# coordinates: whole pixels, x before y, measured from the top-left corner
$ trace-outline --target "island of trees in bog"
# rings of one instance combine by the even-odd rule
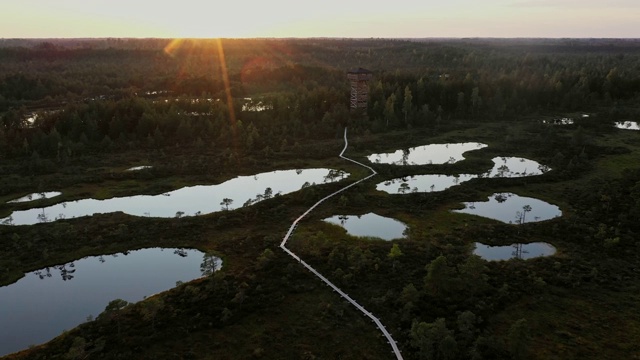
[[[65,284],[81,280],[82,270],[71,265],[83,258],[159,247],[174,249],[180,257],[195,249],[204,254],[201,278],[185,280],[145,299],[125,300],[116,294],[72,329],[1,352],[9,359],[157,358],[386,359],[395,357],[374,323],[278,247],[293,221],[322,198],[371,174],[367,169],[338,157],[344,146],[344,128],[348,129],[347,157],[372,167],[378,174],[323,202],[298,224],[286,246],[379,319],[394,337],[405,359],[579,359],[632,358],[640,353],[640,275],[638,266],[640,198],[640,111],[640,40],[526,40],[247,39],[241,40],[82,39],[76,40],[1,40],[0,45],[0,286],[9,293],[23,279],[39,275],[44,280],[62,275]],[[367,108],[349,111],[350,87],[346,73],[357,66],[371,70]],[[4,344],[21,324],[2,321]],[[181,193],[209,188],[216,194],[182,199]],[[506,256],[497,261],[481,252],[506,248]],[[256,191],[249,181],[275,177]],[[387,239],[376,223],[398,230]],[[318,178],[300,179],[311,171],[326,171]],[[81,303],[90,294],[79,292],[70,298]],[[34,290],[45,304],[54,296]],[[367,220],[362,235],[351,228]],[[71,213],[91,201],[100,205]],[[459,155],[446,152],[465,147]],[[444,150],[443,160],[432,156]]]

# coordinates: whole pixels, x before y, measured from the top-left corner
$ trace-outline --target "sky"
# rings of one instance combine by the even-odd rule
[[[216,38],[221,37],[373,37],[396,38],[464,37],[640,38],[640,0],[404,0],[382,1],[342,0],[186,0],[162,1],[131,0],[0,0],[0,38],[149,37],[169,38],[192,37]]]

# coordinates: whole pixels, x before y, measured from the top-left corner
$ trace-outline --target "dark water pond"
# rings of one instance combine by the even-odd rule
[[[544,125],[545,124],[558,125],[570,125],[574,124],[575,120],[571,118],[565,117],[561,118],[555,118],[551,120],[543,120]]]
[[[242,111],[260,112],[263,111],[268,110],[272,110],[274,105],[265,103],[263,101],[259,100],[255,101],[251,98],[244,98],[245,102],[242,106]]]
[[[462,154],[469,151],[481,149],[488,146],[486,144],[471,142],[469,143],[459,143],[433,144],[415,147],[410,148],[389,153],[385,153],[373,154],[367,157],[370,162],[375,163],[401,165],[417,165],[440,164],[454,163],[464,159]]]
[[[527,197],[522,197],[512,193],[495,193],[489,197],[487,202],[467,202],[463,203],[466,208],[459,210],[452,210],[452,212],[471,214],[501,221],[505,223],[514,224],[518,224],[548,220],[563,215],[558,206],[550,204],[538,199]]]
[[[475,243],[475,247],[473,254],[477,255],[486,260],[494,261],[514,259],[529,259],[539,257],[555,255],[557,249],[548,243],[538,242],[525,244],[517,243],[507,246],[491,246],[480,243]]]
[[[186,187],[159,195],[142,195],[113,198],[104,200],[86,199],[61,203],[44,208],[36,208],[14,212],[8,217],[0,219],[0,224],[11,225],[27,225],[102,213],[108,213],[120,211],[136,216],[165,217],[176,217],[200,215],[251,205],[260,201],[299,190],[303,187],[337,181],[346,178],[350,174],[337,170],[318,168],[314,169],[280,170],[249,176],[240,176],[217,185],[202,185]]]
[[[429,192],[435,192],[442,191],[467,181],[479,177],[475,175],[466,174],[456,175],[428,174],[430,175],[414,175],[390,180],[377,184],[376,189],[391,194],[403,194]]]
[[[220,269],[222,262],[219,258],[208,256],[198,250],[149,248],[117,254],[85,258],[65,264],[50,267],[29,273],[15,283],[0,288],[0,356],[26,348],[30,345],[43,343],[72,328],[85,321],[88,316],[97,317],[110,301],[118,298],[131,302],[142,300],[143,298],[174,287],[177,281],[189,281]]]
[[[545,165],[543,165],[535,161],[524,158],[516,157],[496,157],[491,160],[494,162],[494,167],[488,172],[482,175],[485,177],[493,177],[502,178],[506,177],[509,178],[541,175],[551,170],[551,168]]]
[[[344,227],[348,233],[354,236],[367,237],[375,237],[387,240],[402,238],[407,227],[405,224],[392,218],[384,217],[373,213],[369,213],[364,215],[339,215],[324,219],[324,221],[329,222]]]
[[[138,171],[152,168],[152,166],[144,165],[140,166],[138,166],[129,168],[124,171]]]

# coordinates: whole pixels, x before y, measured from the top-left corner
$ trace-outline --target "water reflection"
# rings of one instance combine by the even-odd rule
[[[41,280],[47,278],[52,278],[52,271],[58,271],[63,281],[70,280],[74,278],[74,274],[76,270],[73,262],[61,265],[58,265],[35,271],[34,274],[38,276]],[[104,260],[100,261],[104,263]],[[68,266],[71,269],[67,269]]]
[[[543,165],[535,161],[518,157],[496,157],[491,160],[494,162],[494,167],[486,173],[481,176],[486,177],[493,177],[504,178],[502,177],[510,178],[532,176],[544,174],[552,169],[545,165]]]
[[[480,243],[475,243],[475,248],[473,254],[477,255],[486,260],[494,261],[514,259],[524,259],[524,260],[533,258],[554,255],[557,249],[548,243],[537,242],[528,244],[516,243],[509,246],[491,246]]]
[[[104,200],[88,199],[61,203],[45,208],[38,208],[13,212],[9,217],[0,219],[0,224],[11,225],[29,225],[68,218],[121,211],[134,216],[173,217],[192,216],[233,209],[239,206],[249,206],[260,201],[299,190],[304,186],[309,186],[319,183],[329,183],[342,180],[350,175],[346,172],[330,169],[312,169],[282,170],[247,176],[240,176],[217,185],[203,185],[186,187],[159,195],[140,195],[128,197],[113,198]]]
[[[615,123],[615,127],[619,129],[632,130],[640,130],[640,127],[638,123],[634,121],[626,121],[622,122],[617,122]]]
[[[90,314],[94,319],[111,300],[120,298],[130,302],[140,301],[147,296],[172,288],[179,281],[189,281],[220,269],[222,262],[219,258],[191,249],[171,249],[151,248],[117,254],[89,257],[61,265],[52,266],[29,273],[23,278],[11,285],[0,287],[0,331],[0,356],[23,349],[30,345],[45,342],[60,334],[63,330],[72,328],[85,321]]]
[[[124,171],[138,171],[146,169],[149,169],[153,167],[153,166],[144,165],[142,166],[138,166],[129,168]]]
[[[31,112],[24,115],[22,121],[25,127],[31,128],[36,126],[40,123],[47,117],[54,114],[59,113],[63,111],[62,109],[54,109],[52,110],[43,110],[35,112]]]
[[[574,119],[566,117],[562,118],[555,118],[551,120],[543,120],[544,125],[545,124],[558,125],[571,125],[575,123]],[[584,114],[583,117],[585,117]],[[588,117],[588,116],[589,115],[585,116]]]
[[[13,200],[6,202],[9,203],[15,203],[26,202],[52,198],[61,195],[61,192],[42,192],[38,193],[33,193]]]
[[[260,112],[262,111],[274,109],[272,104],[267,104],[260,100],[256,101],[252,100],[252,98],[244,98],[245,102],[242,106],[242,111]]]
[[[391,194],[400,194],[432,192],[436,192],[445,190],[449,188],[478,177],[477,175],[468,174],[454,175],[431,174],[429,175],[414,175],[390,180],[377,184],[376,189]]]
[[[452,210],[452,212],[471,214],[501,221],[505,223],[514,224],[523,224],[529,222],[537,222],[551,219],[562,215],[561,210],[556,206],[535,198],[522,197],[512,193],[496,193],[489,197],[489,201],[485,202],[467,202],[463,203],[466,208],[459,210]]]
[[[324,221],[344,227],[348,233],[354,236],[369,237],[376,237],[386,240],[390,240],[404,237],[404,233],[407,228],[406,224],[394,219],[381,216],[374,213],[370,213],[363,215],[339,215],[324,219]]]
[[[486,144],[471,142],[468,143],[431,144],[402,150],[398,150],[392,153],[387,153],[373,154],[367,157],[370,162],[375,163],[391,164],[396,165],[417,165],[440,164],[449,164],[464,160],[462,154],[469,151],[481,149],[488,146]]]

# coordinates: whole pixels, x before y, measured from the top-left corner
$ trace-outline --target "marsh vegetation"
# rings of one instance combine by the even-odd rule
[[[94,40],[0,40],[0,219],[0,291],[6,291],[41,272],[88,257],[152,248],[195,249],[201,253],[194,277],[169,278],[170,285],[131,300],[110,292],[90,319],[42,345],[10,355],[6,359],[199,357],[214,353],[221,358],[388,358],[390,350],[372,324],[278,248],[291,222],[318,200],[370,174],[366,170],[339,158],[344,128],[349,127],[349,157],[373,167],[379,175],[322,204],[299,225],[287,246],[383,321],[408,359],[464,359],[633,358],[640,350],[640,283],[638,273],[640,194],[640,143],[637,132],[616,128],[616,124],[637,121],[640,110],[640,42],[633,40],[494,40],[268,39],[222,40],[226,62],[223,67],[216,40],[183,40],[172,43],[163,39],[98,39]],[[356,236],[323,220],[346,213],[345,224],[369,212],[403,223],[407,229],[389,241]],[[360,66],[373,70],[367,109],[350,113],[347,69]],[[102,205],[122,199],[158,198],[162,204],[144,205],[135,214],[122,205],[106,210],[101,205],[76,215],[57,216],[64,208],[90,199]],[[420,147],[476,143],[460,157],[413,159]],[[247,184],[212,194],[196,193],[180,204],[172,193],[247,178]],[[522,258],[491,262],[473,254],[481,245],[519,251]],[[526,260],[526,243],[553,246],[555,253]],[[275,172],[287,175],[253,188],[248,184]],[[31,211],[30,221],[18,221],[19,214]],[[217,257],[224,259],[224,268],[214,272]],[[9,328],[0,343],[19,333]],[[11,202],[29,194],[32,201]],[[319,170],[311,179],[302,175]]]

